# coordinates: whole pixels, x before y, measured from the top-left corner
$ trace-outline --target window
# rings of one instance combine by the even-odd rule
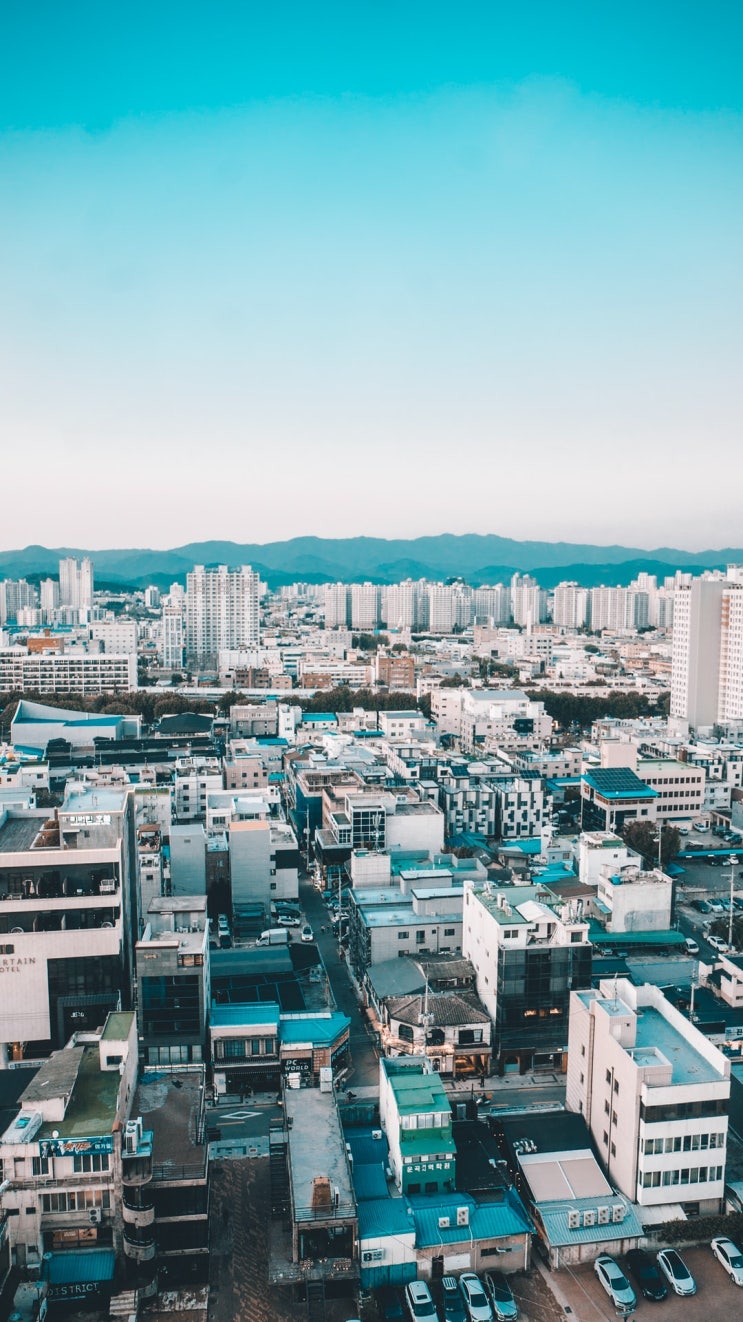
[[[398,941],[409,939],[409,935],[410,935],[409,931],[399,931],[398,934]]]
[[[35,1176],[45,1176],[50,1174],[50,1163],[48,1158],[33,1157],[32,1160],[32,1174]]]
[[[108,1171],[110,1161],[109,1154],[87,1154],[73,1157],[73,1170],[77,1173],[88,1173]]]
[[[416,944],[420,945],[425,942],[425,930],[416,930]]]

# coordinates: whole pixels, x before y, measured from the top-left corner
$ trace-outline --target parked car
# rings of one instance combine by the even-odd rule
[[[689,937],[685,937],[684,946],[686,953],[697,957],[700,953],[700,948],[697,942]]]
[[[502,1272],[494,1271],[485,1274],[483,1280],[486,1291],[490,1300],[494,1315],[497,1322],[510,1322],[518,1317],[518,1309],[506,1276]]]
[[[708,935],[707,940],[709,944],[719,953],[727,953],[731,950],[729,944],[723,939],[714,935]]]
[[[726,1237],[717,1237],[711,1241],[710,1245],[712,1252],[736,1285],[743,1287],[743,1254],[733,1241]]]
[[[296,928],[301,926],[301,918],[291,915],[279,914],[276,920],[278,926],[289,928]]]
[[[708,902],[704,900],[693,900],[690,905],[697,911],[703,914],[711,913],[711,908]]]
[[[634,1249],[627,1253],[626,1260],[629,1269],[641,1293],[647,1300],[660,1301],[666,1298],[668,1293],[666,1284],[652,1255],[640,1249]]]
[[[306,924],[302,927],[301,934],[301,942],[310,943],[314,940],[313,930],[310,924]]]
[[[633,1289],[616,1261],[609,1254],[599,1254],[594,1263],[594,1269],[599,1281],[612,1301],[616,1309],[629,1310],[636,1307],[637,1300]]]
[[[408,1283],[405,1288],[405,1299],[412,1322],[439,1322],[431,1294],[427,1284],[423,1281],[416,1280]]]
[[[465,1272],[460,1277],[460,1286],[464,1299],[465,1305],[470,1322],[494,1322],[493,1311],[480,1279],[475,1273]]]
[[[444,1322],[466,1322],[467,1316],[464,1301],[457,1279],[450,1275],[445,1275],[440,1282],[440,1295],[439,1302],[441,1315]]]
[[[696,1282],[677,1251],[672,1249],[665,1249],[657,1253],[658,1266],[676,1295],[685,1296],[696,1294]]]

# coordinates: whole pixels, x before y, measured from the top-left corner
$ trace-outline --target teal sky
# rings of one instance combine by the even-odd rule
[[[741,415],[743,198],[743,7],[738,3],[597,2],[391,3],[76,3],[6,0],[0,8],[0,431],[3,461],[2,544],[170,545],[211,537],[265,541],[303,534],[404,536],[445,531],[696,548],[743,544]]]

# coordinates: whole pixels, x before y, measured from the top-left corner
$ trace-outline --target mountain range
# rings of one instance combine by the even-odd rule
[[[388,539],[365,537],[337,539],[310,536],[263,544],[241,544],[229,541],[196,542],[168,550],[53,548],[33,545],[20,550],[0,552],[0,578],[57,576],[60,557],[89,555],[93,559],[97,585],[139,588],[152,584],[165,589],[174,581],[185,582],[185,575],[195,564],[236,566],[250,563],[272,589],[296,581],[320,583],[338,581],[392,583],[406,578],[440,580],[459,576],[473,585],[507,581],[515,571],[531,573],[547,589],[564,580],[575,580],[586,586],[628,584],[641,570],[663,578],[679,569],[698,572],[743,561],[743,548],[732,548],[695,552],[665,547],[648,550],[632,547],[560,542],[520,541],[491,534],[439,535],[408,539]]]

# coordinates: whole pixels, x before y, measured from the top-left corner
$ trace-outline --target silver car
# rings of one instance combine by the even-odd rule
[[[672,1249],[661,1250],[657,1255],[658,1266],[668,1281],[674,1292],[680,1296],[688,1296],[696,1293],[696,1283],[692,1275],[676,1250]]]
[[[462,1293],[470,1322],[494,1322],[493,1310],[480,1280],[475,1273],[468,1272],[462,1274],[459,1279],[460,1289]]]

